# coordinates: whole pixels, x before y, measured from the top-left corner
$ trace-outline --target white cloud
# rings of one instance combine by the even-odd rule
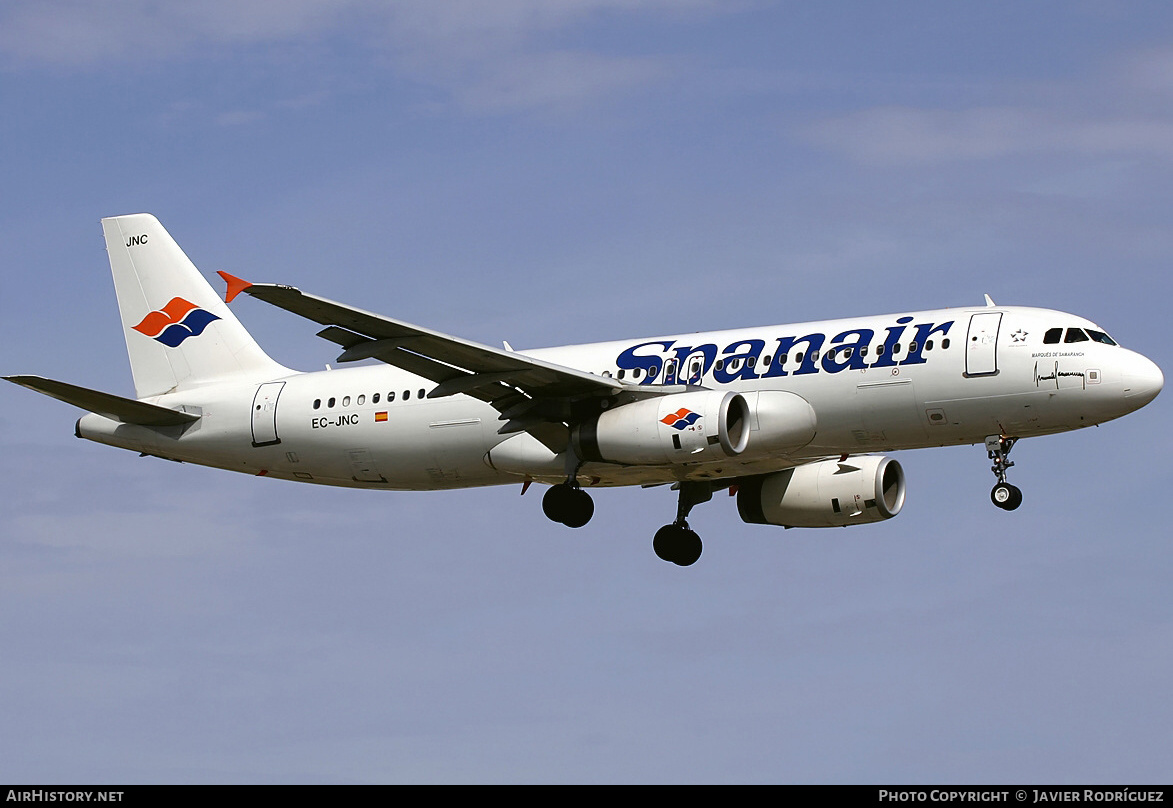
[[[201,47],[226,43],[271,42],[322,33],[358,4],[353,0],[292,0],[278,4],[223,0],[198,0],[188,3],[163,3],[152,0],[112,0],[99,4],[70,0],[49,4],[19,0],[6,4],[0,15],[0,51],[16,64],[79,67],[108,64],[111,60],[175,59],[199,52]]]
[[[265,114],[259,110],[233,110],[220,113],[216,117],[216,123],[222,126],[243,126],[258,122],[265,118]]]
[[[1173,121],[1135,117],[1092,119],[1064,113],[1012,107],[978,108],[956,111],[883,106],[821,121],[804,129],[805,137],[815,144],[868,164],[936,164],[957,161],[989,160],[1022,154],[1047,152],[1091,156],[1149,155],[1167,159],[1173,155]]]
[[[428,0],[292,0],[278,4],[253,0],[194,0],[188,3],[168,3],[155,0],[113,0],[97,5],[79,0],[66,0],[52,4],[14,0],[0,9],[0,54],[10,67],[52,67],[76,70],[101,70],[117,64],[198,59],[207,50],[287,43],[321,43],[338,36],[387,56],[391,65],[414,80],[446,92],[468,111],[492,112],[572,102],[639,85],[667,74],[668,65],[651,57],[603,53],[582,48],[546,47],[539,41],[610,16],[667,20],[728,9],[708,0],[462,0],[441,3]]]
[[[668,74],[667,64],[655,59],[610,57],[584,52],[563,52],[522,55],[491,61],[482,74],[463,80],[451,82],[450,91],[461,106],[472,111],[496,112],[527,108],[559,106],[648,84]]]
[[[878,165],[938,165],[951,162],[986,161],[1025,155],[1050,155],[1105,158],[1153,157],[1164,161],[1173,155],[1173,115],[1167,113],[1169,92],[1173,90],[1173,51],[1147,49],[1124,54],[1099,66],[1099,70],[1079,79],[1007,85],[997,94],[1015,101],[997,106],[966,105],[964,99],[974,93],[963,85],[935,87],[934,98],[944,94],[949,100],[913,105],[874,106],[806,124],[798,129],[801,136],[819,147],[842,154],[859,162]],[[997,86],[987,86],[982,94],[998,91]]]

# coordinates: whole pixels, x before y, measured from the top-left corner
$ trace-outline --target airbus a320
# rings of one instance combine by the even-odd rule
[[[656,532],[652,545],[659,558],[685,567],[699,559],[703,543],[687,521],[692,508],[724,490],[735,491],[740,518],[748,523],[807,528],[861,525],[897,516],[905,502],[906,478],[898,461],[877,452],[984,443],[996,480],[990,499],[1005,511],[1019,507],[1023,493],[1006,479],[1017,440],[1083,428],[1124,416],[1153,400],[1163,387],[1163,372],[1145,356],[1120,346],[1099,326],[1081,317],[1047,309],[995,305],[917,312],[518,351],[484,345],[327,300],[286,285],[251,283],[221,271],[228,288],[223,301],[153,215],[137,214],[102,220],[136,392],[134,400],[28,374],[6,379],[88,411],[76,424],[76,436],[147,455],[292,481],[385,490],[432,490],[508,484],[545,484],[542,508],[551,520],[576,529],[593,517],[592,488],[671,485],[679,491],[675,518]],[[318,335],[342,349],[336,363],[379,360],[347,368],[298,373],[270,359],[226,305],[242,292],[322,325]]]

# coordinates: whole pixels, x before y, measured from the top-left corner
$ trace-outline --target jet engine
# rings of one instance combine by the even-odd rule
[[[786,456],[810,443],[815,437],[817,425],[816,413],[809,403],[799,395],[784,391],[760,391],[744,393],[750,414],[750,437],[743,457],[752,458]]]
[[[594,420],[575,427],[572,437],[576,454],[583,460],[638,465],[651,465],[718,460],[738,455],[746,448],[750,434],[750,410],[744,397],[738,393],[723,391],[694,391],[635,401],[604,412]]]
[[[906,490],[904,473],[898,461],[883,456],[858,456],[844,460],[828,459],[745,480],[739,484],[737,498],[739,514],[744,522],[792,527],[833,527],[877,522],[896,516],[903,506]]]

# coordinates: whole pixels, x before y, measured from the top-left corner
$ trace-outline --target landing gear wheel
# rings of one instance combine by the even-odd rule
[[[580,489],[574,488],[571,492],[563,518],[562,523],[571,528],[578,528],[587,524],[593,516],[594,508],[593,500],[588,493]]]
[[[703,544],[698,534],[690,529],[685,529],[679,543],[677,551],[677,555],[674,561],[680,566],[689,566],[695,563],[701,556],[703,549]]]
[[[988,456],[993,462],[991,469],[998,481],[991,491],[991,499],[994,505],[1004,510],[1010,511],[1019,507],[1022,502],[1022,495],[1021,490],[1006,481],[1007,470],[1015,464],[1008,459],[1009,454],[1018,439],[1013,437],[1003,437],[999,435],[990,435],[985,440]]]
[[[566,483],[561,483],[550,487],[543,497],[542,507],[547,518],[573,528],[581,527],[587,524],[593,516],[594,509],[593,500],[587,492]]]
[[[1001,482],[994,486],[991,492],[991,501],[998,507],[1008,511],[1014,510],[1020,506],[1023,498],[1021,490],[1017,487],[1009,483]]]
[[[687,525],[669,524],[660,528],[655,535],[653,542],[653,548],[657,556],[663,560],[671,562],[681,566],[688,566],[698,561],[703,549],[703,544],[698,534],[687,527]]]
[[[544,514],[552,521],[561,523],[571,494],[572,489],[567,484],[557,484],[550,487],[543,496],[542,505]]]
[[[673,551],[675,534],[678,529],[675,525],[665,525],[658,530],[655,535],[653,541],[653,549],[657,556],[662,560],[670,562],[674,561],[674,555]]]

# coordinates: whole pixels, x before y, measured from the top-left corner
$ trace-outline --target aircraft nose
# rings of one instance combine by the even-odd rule
[[[1123,375],[1124,387],[1124,397],[1137,408],[1141,407],[1152,401],[1162,391],[1164,380],[1163,373],[1157,365],[1146,357],[1135,353],[1126,367]]]

